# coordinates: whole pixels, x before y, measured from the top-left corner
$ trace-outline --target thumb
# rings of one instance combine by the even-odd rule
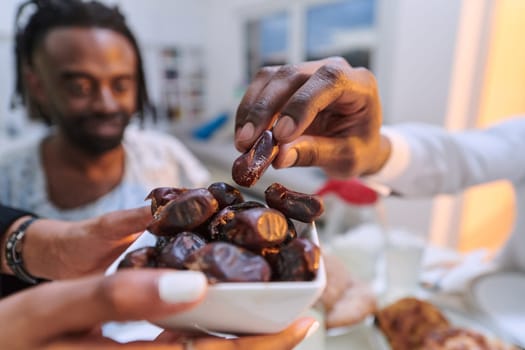
[[[144,231],[153,219],[149,205],[139,208],[116,211],[105,214],[93,219],[93,221],[89,220],[86,223],[88,232],[104,234],[107,239],[109,235],[116,239],[130,235],[130,234]]]
[[[274,168],[278,168],[314,166],[323,168],[329,175],[340,177],[349,177],[355,173],[357,164],[357,156],[359,152],[359,140],[352,138],[333,138],[317,136],[304,135],[290,143],[281,145],[277,156],[273,163]]]
[[[188,309],[196,305],[204,296],[207,286],[206,278],[202,273],[192,271],[144,270],[122,271],[108,277],[100,276],[57,282],[51,282],[17,294],[0,302],[0,314],[7,320],[18,320],[14,322],[2,322],[3,326],[0,329],[0,339],[8,339],[9,335],[24,336],[29,345],[51,341],[62,335],[73,334],[89,330],[103,322],[147,319],[154,320]]]

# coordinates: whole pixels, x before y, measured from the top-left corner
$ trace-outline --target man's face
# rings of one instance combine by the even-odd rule
[[[90,154],[99,155],[120,145],[126,127],[137,106],[137,58],[131,44],[124,36],[111,30],[98,28],[64,28],[54,29],[48,33],[40,46],[35,50],[34,63],[30,74],[34,75],[35,84],[29,84],[29,94],[58,127],[58,132],[72,144]]]

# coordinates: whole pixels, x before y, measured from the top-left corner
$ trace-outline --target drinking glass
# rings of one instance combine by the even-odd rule
[[[422,260],[426,241],[424,234],[405,229],[396,229],[390,228],[386,234],[385,264],[386,276],[386,287],[385,302],[392,302],[400,298],[408,296],[413,296],[417,294]]]

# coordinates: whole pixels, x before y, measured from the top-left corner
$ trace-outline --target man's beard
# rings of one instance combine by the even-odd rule
[[[99,156],[120,146],[122,142],[125,130],[131,118],[129,114],[122,112],[112,114],[78,115],[74,117],[56,118],[55,121],[66,139],[74,146],[92,156]],[[119,128],[118,132],[111,135],[99,135],[93,132],[92,123],[103,122],[112,123],[115,128]]]

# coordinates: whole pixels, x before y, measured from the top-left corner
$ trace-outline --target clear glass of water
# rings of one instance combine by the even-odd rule
[[[344,264],[354,278],[368,283],[375,288],[376,279],[380,277],[379,271],[385,244],[382,228],[378,225],[374,223],[365,223],[350,229],[345,233],[337,236],[332,239],[330,243],[330,252],[339,258]]]
[[[412,231],[401,229],[389,229],[386,235],[385,264],[386,278],[386,287],[385,302],[392,302],[403,297],[416,295],[418,289],[421,266],[426,240],[423,234],[419,234]]]

